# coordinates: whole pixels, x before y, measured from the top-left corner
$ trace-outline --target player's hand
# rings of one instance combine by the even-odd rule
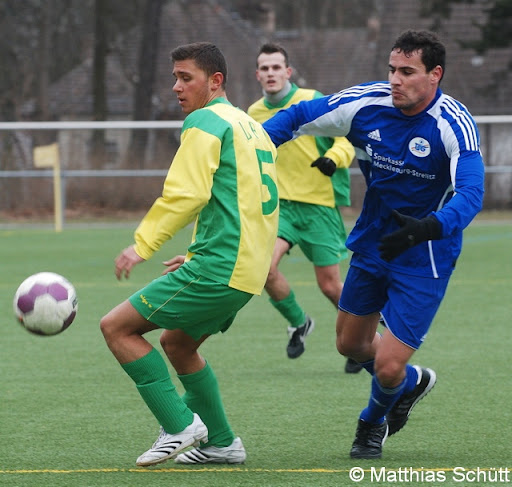
[[[123,250],[115,260],[115,275],[119,281],[124,276],[127,280],[133,267],[139,263],[146,261],[136,253],[133,245]]]
[[[167,266],[162,273],[162,275],[164,275],[170,272],[172,272],[179,268],[185,261],[185,256],[183,255],[177,255],[171,259],[163,262],[163,265]]]
[[[314,161],[311,165],[311,167],[316,167],[325,175],[331,177],[335,172],[337,168],[335,163],[330,158],[324,157],[320,157]]]
[[[393,209],[392,215],[401,228],[393,232],[382,237],[378,248],[381,258],[388,262],[400,255],[406,250],[424,241],[441,239],[442,234],[442,229],[441,224],[435,216],[431,215],[422,219],[417,219],[410,216],[404,215]]]

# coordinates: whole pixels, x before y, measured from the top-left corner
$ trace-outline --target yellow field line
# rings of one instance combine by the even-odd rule
[[[191,468],[116,468],[94,469],[75,469],[71,470],[47,469],[25,470],[21,469],[17,470],[0,470],[0,474],[35,474],[44,473],[63,474],[86,473],[120,473],[124,472],[135,473],[167,473],[204,472],[233,472],[254,473],[258,472],[271,473],[345,473],[349,471],[348,469],[339,470],[333,469],[268,469],[256,468],[252,469],[228,467],[200,467],[202,468],[193,467]]]
[[[189,473],[212,472],[231,472],[254,473],[348,473],[352,470],[348,468],[342,469],[328,469],[324,468],[310,469],[275,469],[253,468],[221,467],[208,466],[210,467],[174,468],[101,468],[79,469],[24,469],[0,470],[0,474],[40,474],[44,473],[59,474],[98,473]],[[410,468],[410,471],[454,472],[455,467],[449,468],[434,468],[422,467],[420,468]],[[465,468],[465,471],[493,471],[498,469],[493,467],[487,468],[480,467],[478,468]],[[386,468],[387,472],[399,471],[399,468]],[[361,469],[361,471],[367,472],[371,472],[371,469]],[[378,470],[385,467],[381,466],[377,466],[373,468]]]

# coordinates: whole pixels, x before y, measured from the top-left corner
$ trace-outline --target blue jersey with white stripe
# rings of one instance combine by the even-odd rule
[[[328,136],[345,136],[353,144],[367,187],[361,214],[346,243],[348,248],[371,258],[380,260],[377,248],[381,237],[396,230],[398,226],[391,216],[392,208],[418,219],[433,214],[442,224],[442,239],[422,243],[409,249],[386,265],[400,272],[422,276],[449,276],[461,251],[463,230],[482,208],[484,188],[484,170],[476,124],[464,105],[438,89],[435,98],[425,110],[415,116],[407,116],[393,106],[390,83],[374,82],[359,85],[329,96],[300,103],[280,112],[263,124],[276,146],[294,137],[304,134]]]

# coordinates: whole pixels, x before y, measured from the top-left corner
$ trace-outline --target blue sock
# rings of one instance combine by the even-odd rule
[[[369,374],[373,376],[374,374],[374,359],[364,362],[361,362],[360,364]]]
[[[386,414],[391,408],[403,392],[407,377],[395,388],[386,388],[381,385],[374,374],[372,381],[371,393],[368,405],[361,413],[360,419],[370,423],[381,424],[384,420]]]
[[[419,379],[418,373],[415,367],[411,365],[407,364],[406,367],[406,377],[405,379],[406,381],[403,393],[408,393],[412,391],[415,387],[417,385],[418,377]]]
[[[374,359],[372,359],[365,362],[360,362],[360,364],[369,374],[373,376],[374,374]],[[382,337],[382,334],[378,332],[376,334]]]

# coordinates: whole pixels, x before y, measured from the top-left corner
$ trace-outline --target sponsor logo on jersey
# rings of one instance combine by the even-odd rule
[[[373,150],[370,144],[367,144],[365,148],[367,154],[368,154],[371,158],[373,154]]]
[[[431,147],[428,141],[421,137],[414,137],[409,143],[409,149],[412,154],[418,157],[427,157],[431,151]]]
[[[367,136],[371,139],[378,141],[381,141],[381,138],[379,128],[368,133]]]

